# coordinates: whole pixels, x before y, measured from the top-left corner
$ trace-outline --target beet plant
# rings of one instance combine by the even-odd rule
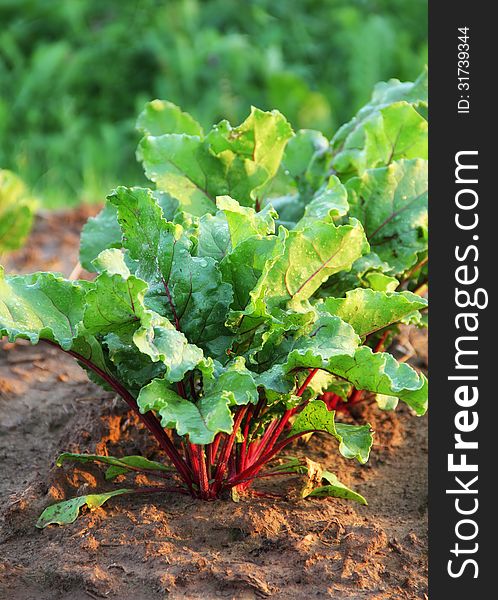
[[[419,416],[427,410],[427,378],[381,350],[381,342],[398,322],[422,324],[427,299],[409,290],[416,288],[427,254],[426,86],[424,76],[413,84],[394,81],[377,86],[370,103],[330,141],[317,131],[293,131],[281,113],[254,109],[238,128],[223,120],[205,134],[193,118],[168,102],[155,101],[147,105],[137,124],[143,135],[137,154],[156,189],[119,187],[110,194],[101,213],[86,224],[82,236],[80,259],[85,268],[96,273],[93,281],[69,281],[56,274],[0,275],[0,333],[12,341],[22,337],[36,344],[42,340],[73,356],[95,382],[119,395],[139,417],[167,459],[163,464],[140,456],[116,457],[64,453],[57,459],[107,464],[106,479],[140,472],[159,482],[146,488],[123,487],[110,492],[79,497],[50,506],[42,513],[37,526],[73,522],[82,506],[97,507],[113,496],[127,493],[176,491],[206,500],[251,493],[258,478],[301,472],[303,465],[293,458],[271,468],[271,461],[297,439],[314,432],[324,432],[336,439],[342,456],[366,463],[374,436],[369,424],[355,425],[340,422],[330,406],[360,390],[374,395],[382,408],[392,408],[402,399]],[[366,503],[364,498],[341,483],[333,473],[321,472],[318,488],[306,490],[305,495],[342,497]]]

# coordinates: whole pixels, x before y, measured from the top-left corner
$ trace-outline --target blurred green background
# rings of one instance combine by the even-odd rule
[[[373,83],[393,77],[405,80],[415,79],[427,61],[427,0],[203,0],[0,0],[0,167],[12,169],[22,177],[48,208],[100,200],[116,184],[141,184],[143,175],[133,156],[138,137],[133,122],[146,101],[158,97],[174,101],[207,126],[224,117],[238,124],[253,104],[264,109],[279,108],[295,127],[320,128],[330,135],[369,98]]]

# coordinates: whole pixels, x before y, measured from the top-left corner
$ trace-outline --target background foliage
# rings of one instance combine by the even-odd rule
[[[178,103],[205,126],[224,117],[238,124],[252,104],[264,109],[277,108],[287,115],[295,128],[305,127],[318,128],[331,135],[339,124],[349,119],[368,98],[374,82],[392,77],[413,81],[426,61],[427,0],[250,0],[229,3],[224,0],[73,0],[64,3],[51,0],[0,0],[0,166],[16,171],[49,206],[99,200],[117,183],[140,184],[143,178],[133,156],[138,136],[134,130],[134,118],[146,101],[157,96]]]

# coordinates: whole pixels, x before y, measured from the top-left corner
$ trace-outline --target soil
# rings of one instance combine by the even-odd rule
[[[93,512],[85,511],[73,525],[38,530],[33,526],[40,512],[54,501],[88,492],[112,489],[99,468],[89,465],[54,467],[54,460],[61,451],[88,452],[113,455],[140,454],[160,460],[153,442],[119,400],[90,383],[75,362],[52,347],[2,343],[0,354],[0,600],[83,600],[103,598],[130,600],[229,598],[245,600],[268,597],[278,599],[327,598],[350,600],[427,599],[427,418],[415,418],[405,406],[393,413],[382,412],[367,404],[356,407],[353,415],[340,418],[359,423],[370,422],[376,434],[370,462],[363,466],[339,457],[335,441],[315,434],[307,445],[298,442],[288,453],[317,460],[368,499],[368,507],[336,499],[300,499],[297,491],[303,482],[292,476],[257,487],[283,496],[279,499],[263,497],[205,502],[172,493],[117,497]],[[26,249],[9,258],[8,270],[29,271],[44,268],[69,274],[77,262],[77,239],[89,211],[85,209],[68,214],[49,215],[39,220]],[[396,351],[418,352],[412,359],[422,368],[426,366],[426,337],[407,328],[399,339]]]

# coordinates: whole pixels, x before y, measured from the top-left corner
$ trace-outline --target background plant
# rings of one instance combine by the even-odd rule
[[[182,106],[206,127],[223,118],[240,123],[251,104],[267,109],[280,108],[295,128],[316,127],[329,136],[365,102],[375,81],[388,78],[413,79],[427,60],[427,9],[426,0],[293,0],[283,3],[260,0],[230,3],[219,0],[188,0],[123,2],[119,0],[75,0],[59,3],[48,0],[0,0],[0,22],[6,25],[0,33],[0,166],[16,171],[48,206],[72,204],[82,200],[98,201],[116,184],[135,185],[142,177],[132,158],[136,142],[132,118],[149,98],[165,97]]]
[[[294,132],[280,112],[254,109],[238,128],[223,120],[205,134],[200,124],[173,104],[157,100],[148,104],[137,123],[144,136],[137,151],[147,176],[157,188],[117,187],[100,214],[89,221],[82,235],[81,263],[98,274],[94,281],[68,281],[51,273],[3,276],[0,285],[0,333],[11,339],[45,340],[75,357],[97,383],[118,393],[141,418],[169,460],[168,466],[135,456],[122,458],[65,454],[58,460],[97,461],[108,465],[107,477],[138,471],[163,480],[163,484],[146,488],[121,488],[105,494],[80,497],[47,508],[40,518],[39,526],[74,521],[81,505],[98,506],[116,494],[176,490],[205,500],[244,493],[256,479],[301,471],[304,467],[293,459],[271,470],[269,462],[294,440],[319,430],[336,437],[343,456],[365,463],[373,442],[371,426],[339,423],[324,392],[345,400],[352,387],[376,394],[381,408],[394,408],[399,398],[421,416],[427,409],[427,378],[372,345],[373,336],[387,332],[398,321],[420,324],[427,300],[402,288],[410,285],[427,250],[426,74],[413,83],[388,82],[377,85],[369,103],[329,141],[321,132],[309,130]],[[325,471],[319,478],[326,484],[305,493],[346,497],[364,503],[365,499]]]
[[[37,203],[35,199],[31,196],[22,180],[13,173],[7,170],[0,169],[0,257],[6,253],[17,249],[21,247],[27,239],[33,223],[34,213]]]

